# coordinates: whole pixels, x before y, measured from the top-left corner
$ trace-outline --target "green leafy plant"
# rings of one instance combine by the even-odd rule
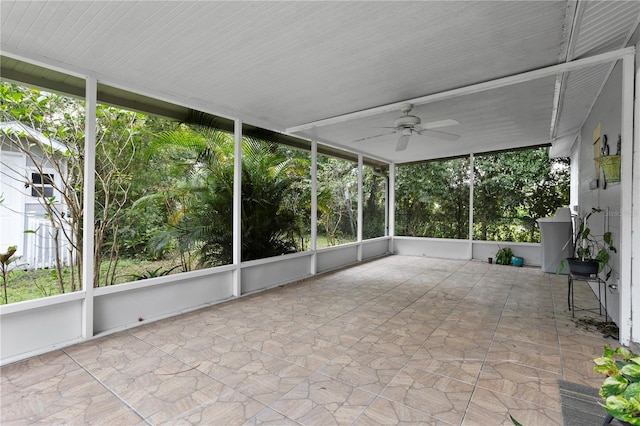
[[[613,350],[609,345],[605,345],[603,356],[595,359],[594,372],[607,376],[603,382],[599,392],[600,396],[605,399],[605,403],[601,405],[610,416],[614,418],[632,425],[640,425],[640,357],[627,349],[620,347]]]
[[[515,426],[524,426],[516,420],[512,415],[509,415],[511,421],[514,425]]]
[[[594,208],[586,216],[582,217],[577,216],[576,219],[578,223],[573,242],[574,252],[574,258],[581,261],[598,261],[598,274],[605,270],[605,281],[609,279],[613,271],[612,267],[608,264],[612,253],[617,253],[617,248],[613,245],[612,232],[606,232],[601,236],[593,234],[588,223],[589,218],[594,214],[602,212],[601,209]],[[566,267],[567,263],[566,259],[563,259],[558,269],[559,272]]]
[[[513,252],[511,248],[506,247],[504,248],[500,248],[496,254],[495,256],[496,262],[497,264],[504,265],[508,265],[511,263],[511,259],[513,256]]]
[[[10,265],[16,261],[19,257],[14,255],[17,250],[17,246],[10,246],[7,248],[7,252],[0,254],[0,275],[2,278],[2,285],[3,289],[4,303],[8,303],[7,284],[8,279],[10,274],[12,270]]]
[[[180,267],[182,265],[177,265],[171,268],[162,269],[162,267],[159,267],[153,270],[149,269],[139,274],[131,274],[130,276],[134,281],[141,280],[159,277],[168,275],[174,270]]]

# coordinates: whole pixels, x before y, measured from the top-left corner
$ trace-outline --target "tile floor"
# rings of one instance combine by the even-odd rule
[[[562,425],[558,380],[598,387],[603,379],[592,372],[592,359],[601,355],[603,344],[616,342],[576,326],[566,305],[566,277],[540,273],[540,269],[490,265],[482,262],[391,256],[158,322],[150,323],[1,368],[1,424],[97,424],[114,425],[177,424],[238,425],[270,424],[287,425],[390,425],[394,424],[473,425],[509,425],[509,413],[526,425]],[[576,288],[576,305],[596,304],[594,296],[580,284]]]

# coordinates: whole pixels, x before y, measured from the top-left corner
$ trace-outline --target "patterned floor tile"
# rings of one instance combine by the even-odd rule
[[[267,354],[251,350],[252,351],[230,352],[222,356],[219,361],[208,370],[208,374],[225,384],[262,403],[267,405],[282,396],[309,376],[312,372],[307,369]]]
[[[544,273],[535,268],[507,268],[486,263],[402,256],[391,256],[308,279],[99,338],[0,368],[0,423],[5,424],[99,424],[332,425],[426,424],[449,425],[510,425],[509,413],[526,425],[561,425],[558,379],[598,388],[604,378],[593,372],[593,359],[601,355],[604,343],[617,346],[616,342],[576,323],[566,305],[566,278]],[[587,286],[576,286],[576,300],[586,304],[596,301]]]
[[[422,341],[392,333],[376,330],[368,335],[352,346],[353,349],[372,354],[378,357],[385,358],[391,361],[404,364],[414,355],[421,345]]]
[[[343,381],[349,384],[374,393],[382,391],[385,387],[398,373],[402,369],[402,364],[396,363],[385,358],[378,357],[373,354],[352,349],[349,349],[334,358],[318,372]]]
[[[432,417],[425,413],[411,408],[401,404],[381,398],[377,398],[365,411],[357,420],[356,425],[362,426],[387,425],[433,425],[444,426],[450,424]]]
[[[487,361],[484,365],[478,381],[478,386],[495,392],[529,401],[536,404],[559,410],[560,406],[560,399],[558,383],[562,376],[547,371],[528,367],[508,361]]]
[[[478,388],[474,393],[466,415],[462,424],[465,426],[481,426],[492,425],[513,426],[510,416],[511,416],[523,425],[546,425],[544,426],[562,425],[563,421],[561,412],[547,407],[534,404],[524,400],[511,397],[484,389]]]
[[[197,406],[175,417],[167,418],[167,412],[163,411],[149,418],[151,424],[168,424],[173,425],[180,424],[191,425],[195,424],[210,425],[241,425],[248,419],[252,418],[266,406],[223,384],[215,382],[192,393],[191,399]]]
[[[43,379],[30,385],[2,396],[0,418],[1,424],[29,424],[53,416],[57,413],[68,410],[77,405],[89,406],[98,399],[111,395],[108,390],[96,381],[93,377],[83,370],[77,369],[56,374]]]
[[[562,374],[562,369],[560,353],[560,349],[557,347],[546,346],[520,341],[516,338],[512,339],[507,339],[499,341],[495,340],[492,344],[488,354],[488,361],[508,361],[558,374]]]
[[[375,395],[342,382],[320,374],[314,374],[287,394],[272,404],[271,408],[304,425],[351,425],[374,399]]]
[[[425,412],[438,419],[454,424],[459,424],[464,416],[466,408],[471,398],[474,386],[454,379],[411,367],[406,367],[389,385],[381,394],[382,397],[409,407]]]

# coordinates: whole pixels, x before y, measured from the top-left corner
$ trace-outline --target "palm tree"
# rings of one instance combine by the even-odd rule
[[[156,243],[160,245],[173,241],[179,249],[186,270],[189,264],[188,255],[195,252],[200,266],[213,266],[231,263],[233,258],[233,216],[234,148],[232,135],[209,128],[192,129],[184,125],[180,130],[161,133],[155,143],[157,149],[180,152],[183,160],[177,162],[174,168],[175,184],[162,195],[171,200],[164,204],[172,206],[173,211],[168,222],[166,231],[159,234]],[[308,168],[308,161],[298,158],[286,158],[275,143],[245,137],[242,148],[241,225],[242,261],[280,255],[297,251],[303,230],[296,218],[294,207],[285,202],[295,190],[294,183],[303,179]]]

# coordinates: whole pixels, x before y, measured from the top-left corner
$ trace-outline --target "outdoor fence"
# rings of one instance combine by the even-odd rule
[[[58,252],[58,257],[63,265],[67,266],[72,263],[71,243],[65,238],[62,228],[57,230],[48,219],[34,215],[29,215],[27,218],[27,229],[29,230],[25,235],[25,245],[22,257],[19,263],[23,269],[41,269],[54,268],[56,265],[56,249]]]

